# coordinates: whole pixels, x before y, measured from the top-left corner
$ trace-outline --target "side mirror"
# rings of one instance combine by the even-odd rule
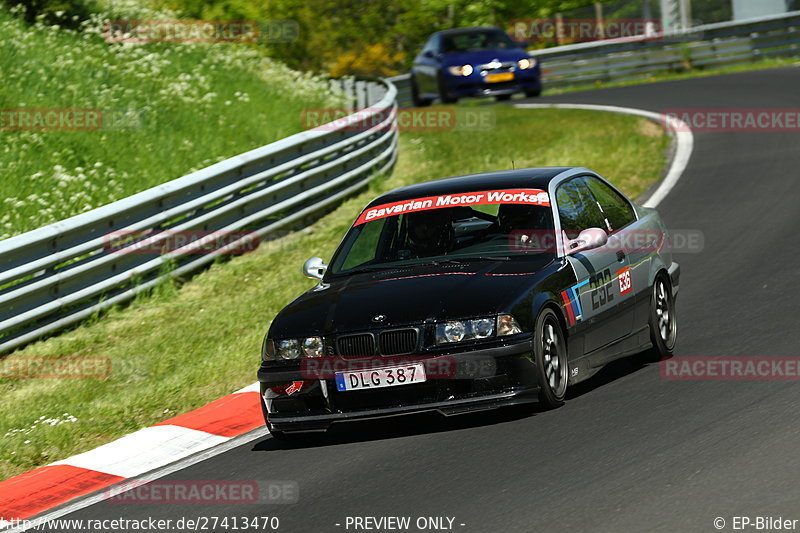
[[[423,56],[429,58],[433,58],[435,55],[433,51],[431,50],[427,50],[423,52]]]
[[[527,41],[517,41],[516,43],[519,48],[525,49],[531,44]]]
[[[318,257],[313,257],[304,262],[303,268],[303,272],[306,277],[313,279],[322,279],[328,267],[328,265],[324,263],[322,259]]]
[[[603,246],[608,242],[608,235],[603,229],[594,227],[585,229],[573,240],[565,239],[566,254],[571,255],[585,251]]]

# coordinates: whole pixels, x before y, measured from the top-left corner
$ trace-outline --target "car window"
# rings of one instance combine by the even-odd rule
[[[480,31],[468,32],[444,36],[443,41],[443,52],[465,51],[491,49],[511,49],[517,46],[506,34],[500,31],[490,31]]]
[[[570,239],[576,238],[582,230],[594,227],[606,229],[605,219],[597,203],[581,179],[575,178],[560,185],[557,190],[556,195],[559,217],[562,229]]]
[[[435,54],[439,52],[439,42],[440,40],[438,35],[434,35],[427,41],[422,50],[423,53],[429,51]]]
[[[517,256],[555,253],[552,210],[549,206],[509,204],[489,204],[472,207],[464,206],[425,210],[372,220],[353,227],[332,260],[331,273],[335,275],[359,268],[393,267],[427,261],[482,256]]]
[[[606,184],[597,178],[586,176],[583,180],[591,192],[595,200],[599,203],[608,224],[608,229],[612,232],[616,231],[626,226],[631,223],[636,219],[634,210],[628,201]]]
[[[375,260],[379,247],[378,243],[386,223],[386,219],[381,219],[372,224],[365,225],[364,230],[359,233],[354,241],[349,253],[343,262],[343,269],[349,269],[359,265],[368,263]]]

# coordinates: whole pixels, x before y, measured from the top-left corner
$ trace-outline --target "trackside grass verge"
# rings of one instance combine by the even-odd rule
[[[334,248],[366,202],[385,191],[398,186],[453,175],[510,168],[512,159],[516,167],[559,165],[585,165],[612,179],[628,193],[636,195],[662,176],[668,139],[657,126],[637,117],[581,110],[515,109],[504,105],[487,108],[496,115],[496,126],[488,131],[401,132],[400,158],[391,177],[376,179],[367,191],[347,201],[312,226],[261,246],[254,252],[214,265],[180,287],[169,285],[122,308],[115,309],[95,321],[29,346],[7,357],[3,365],[23,357],[61,358],[75,356],[110,358],[112,371],[106,379],[0,379],[0,478],[5,478],[95,447],[140,428],[203,405],[255,381],[261,342],[272,317],[287,303],[314,284],[299,273],[303,261],[314,254],[329,260]]]

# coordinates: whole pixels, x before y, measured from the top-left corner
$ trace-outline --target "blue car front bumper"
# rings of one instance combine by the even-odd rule
[[[497,96],[525,92],[531,93],[541,91],[541,81],[539,69],[529,71],[515,71],[513,80],[498,82],[487,82],[485,77],[478,72],[465,77],[448,74],[444,77],[444,88],[448,96],[452,98]]]

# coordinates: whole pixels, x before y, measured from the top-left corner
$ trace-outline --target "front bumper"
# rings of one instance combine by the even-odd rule
[[[499,83],[487,83],[482,76],[478,73],[465,77],[447,76],[445,84],[448,95],[455,98],[472,97],[482,97],[506,95],[528,91],[541,91],[541,80],[539,74],[533,72],[529,73],[525,72],[521,73],[517,71],[513,80]]]
[[[448,416],[518,404],[535,402],[538,394],[535,366],[531,358],[531,340],[527,338],[511,344],[466,352],[432,356],[426,355],[408,356],[418,360],[423,359],[434,366],[445,356],[462,367],[450,377],[435,377],[426,382],[371,390],[338,391],[333,378],[310,380],[300,368],[276,370],[262,367],[258,374],[260,384],[262,408],[267,425],[271,430],[290,431],[314,431],[325,430],[335,423],[381,418],[415,413],[434,412]],[[289,395],[277,393],[272,388],[286,385],[300,380],[304,383],[299,391]]]

